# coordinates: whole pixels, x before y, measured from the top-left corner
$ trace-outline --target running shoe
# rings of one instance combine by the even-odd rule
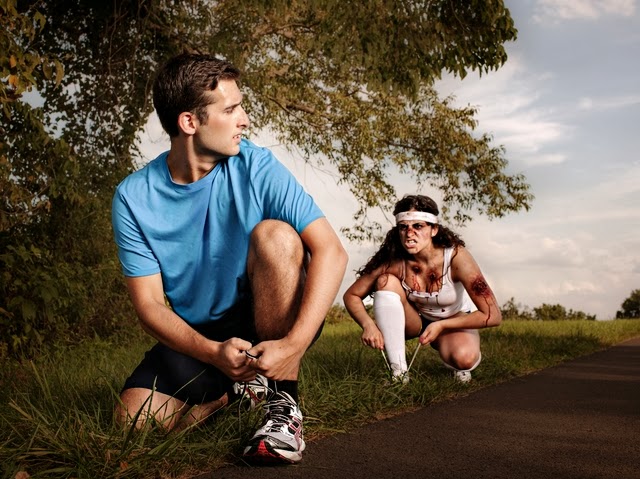
[[[392,364],[390,368],[391,372],[391,380],[392,384],[400,384],[404,385],[409,383],[410,379],[408,370],[405,364],[405,368],[400,368],[402,367]]]
[[[233,385],[233,392],[239,397],[241,401],[248,398],[250,400],[249,405],[250,409],[254,409],[265,400],[269,391],[268,382],[267,378],[262,375],[258,374],[254,380],[247,382],[238,382]]]
[[[397,385],[398,384],[406,385],[410,382],[410,378],[407,370],[402,372],[400,372],[392,374],[391,379],[391,384]]]
[[[305,447],[303,436],[303,416],[298,406],[287,392],[278,392],[269,400],[262,405],[265,410],[265,419],[263,425],[256,432],[244,450],[244,457],[251,461],[266,464],[289,463],[296,463],[300,461]]]
[[[457,381],[461,383],[467,383],[471,381],[472,377],[471,372],[467,370],[454,370],[453,375],[456,380]]]

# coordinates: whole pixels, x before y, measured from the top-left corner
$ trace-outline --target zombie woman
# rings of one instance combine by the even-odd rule
[[[404,340],[419,337],[420,345],[430,345],[437,350],[445,365],[452,370],[457,381],[468,382],[471,378],[471,373],[481,362],[480,339],[478,329],[497,326],[501,323],[501,314],[495,297],[477,264],[458,235],[439,223],[437,204],[430,197],[419,195],[409,195],[397,202],[393,212],[397,224],[388,233],[380,248],[364,267],[357,272],[357,279],[343,295],[344,303],[351,316],[363,329],[361,340],[367,346],[385,351],[394,381],[407,382],[409,378]],[[371,294],[373,298],[374,320],[367,313],[363,300]]]

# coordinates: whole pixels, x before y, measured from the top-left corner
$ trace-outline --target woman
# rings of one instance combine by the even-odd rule
[[[439,224],[437,204],[430,198],[422,195],[408,195],[397,202],[394,211],[396,226],[389,231],[381,247],[362,269],[358,271],[358,278],[343,295],[345,306],[352,317],[363,329],[362,342],[369,347],[386,351],[393,378],[403,382],[408,381],[404,339],[418,337],[421,345],[429,344],[438,351],[445,365],[454,371],[454,377],[463,383],[471,380],[471,371],[477,367],[481,359],[479,329],[500,325],[501,315],[496,299],[472,256],[465,248],[465,243],[456,233]],[[362,300],[373,292],[375,323],[368,314]],[[468,303],[469,297],[475,307]]]

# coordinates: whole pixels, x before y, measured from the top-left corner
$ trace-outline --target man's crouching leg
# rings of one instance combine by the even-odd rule
[[[201,422],[228,403],[228,397],[226,393],[220,399],[197,405],[192,406],[169,395],[144,388],[131,388],[124,390],[121,394],[119,403],[116,405],[115,416],[118,423],[125,427],[133,426],[137,429],[149,426],[159,426],[169,431],[180,430]]]
[[[277,220],[266,220],[257,225],[252,233],[248,261],[248,274],[251,285],[254,305],[254,317],[257,336],[260,341],[275,340],[285,337],[292,327],[300,307],[305,278],[306,254],[301,239],[295,230],[288,224]],[[303,437],[302,414],[298,406],[298,369],[292,376],[278,381],[269,380],[269,392],[264,408],[266,412],[263,425],[257,431],[244,450],[244,457],[258,463],[295,463],[301,460],[305,444]]]

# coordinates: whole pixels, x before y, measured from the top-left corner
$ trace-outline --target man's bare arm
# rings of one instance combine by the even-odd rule
[[[162,280],[160,273],[148,276],[126,278],[127,286],[135,309],[144,330],[160,342],[172,349],[195,358],[205,363],[212,364],[236,381],[251,380],[255,375],[255,371],[248,366],[248,360],[243,351],[251,347],[251,343],[238,338],[233,338],[223,343],[210,340],[201,335],[165,305]]]
[[[309,224],[302,233],[301,238],[310,256],[300,309],[291,329],[283,339],[259,343],[250,352],[261,357],[254,366],[260,372],[273,379],[295,379],[303,355],[312,342],[336,296],[346,269],[347,255],[338,237],[324,217]]]

